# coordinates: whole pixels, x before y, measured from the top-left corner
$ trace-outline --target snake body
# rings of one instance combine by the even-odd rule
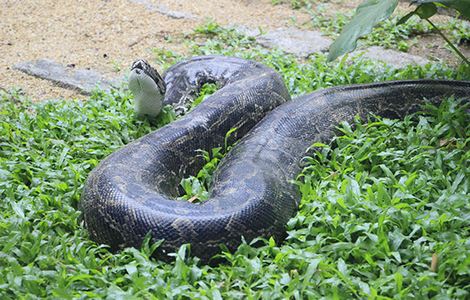
[[[371,113],[388,117],[401,117],[416,110],[424,100],[436,102],[447,96],[470,98],[470,82],[437,80],[401,81],[329,88],[291,100],[282,79],[277,73],[262,64],[237,58],[205,56],[191,59],[173,66],[163,76],[166,86],[165,103],[180,105],[182,101],[193,98],[205,82],[216,82],[221,88],[185,116],[125,146],[102,161],[90,174],[83,190],[81,202],[85,223],[93,240],[118,248],[126,246],[140,247],[146,235],[150,233],[153,240],[165,239],[158,251],[159,255],[177,250],[183,243],[191,243],[191,254],[207,260],[220,250],[220,244],[224,244],[229,250],[233,250],[240,244],[242,235],[248,241],[258,237],[284,237],[286,223],[296,212],[300,197],[298,190],[291,180],[301,171],[300,162],[307,148],[314,142],[326,142],[332,138],[338,123],[344,121],[351,122],[356,115],[364,117]],[[197,154],[198,149],[210,150],[223,144],[226,132],[234,127],[238,128],[233,138],[242,137],[220,164],[214,176],[209,200],[198,204],[173,200],[178,196],[180,179],[197,172],[204,162]]]

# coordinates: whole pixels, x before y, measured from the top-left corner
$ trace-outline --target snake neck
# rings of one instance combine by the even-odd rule
[[[164,96],[163,94],[156,90],[150,91],[141,90],[138,94],[135,95],[134,106],[135,112],[138,117],[156,117],[160,113]]]
[[[166,91],[165,83],[157,71],[153,68],[144,60],[140,59],[133,63],[129,77],[129,88],[134,95],[134,104],[135,112],[138,117],[144,117],[155,118],[160,112],[162,107],[164,95]]]

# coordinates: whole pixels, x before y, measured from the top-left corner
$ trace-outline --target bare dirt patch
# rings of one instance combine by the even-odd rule
[[[194,27],[205,22],[210,18],[223,25],[239,23],[254,27],[260,26],[267,29],[288,26],[292,17],[307,20],[308,16],[304,12],[291,10],[287,5],[272,6],[270,0],[256,1],[231,1],[227,0],[217,1],[157,1],[173,10],[185,11],[196,15],[198,19],[175,19],[148,10],[144,5],[125,0],[101,1],[61,1],[47,0],[37,1],[33,0],[11,1],[1,1],[0,20],[0,71],[0,88],[7,89],[19,87],[34,100],[40,100],[54,98],[81,98],[82,96],[76,92],[57,87],[49,82],[26,75],[11,68],[15,63],[43,58],[50,58],[64,65],[72,65],[78,68],[93,68],[112,78],[123,75],[132,61],[139,57],[152,58],[151,49],[163,47],[185,53],[184,45],[179,45],[169,41],[168,36],[191,32]]]

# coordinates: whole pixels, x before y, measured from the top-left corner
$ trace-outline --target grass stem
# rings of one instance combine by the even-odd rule
[[[442,32],[436,25],[427,18],[425,19],[437,32],[448,44],[459,57],[469,66],[470,66],[470,61],[459,51],[457,47],[453,45],[453,44]]]

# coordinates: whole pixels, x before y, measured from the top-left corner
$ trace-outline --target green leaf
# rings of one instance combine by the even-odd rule
[[[231,138],[232,134],[238,130],[238,127],[234,127],[232,128],[226,133],[224,141],[224,150],[227,151],[228,151],[229,143],[229,139]]]
[[[320,265],[321,259],[319,258],[314,258],[316,259],[312,259],[309,264],[305,273],[303,283],[304,286],[307,286],[309,281],[314,274],[317,270],[319,263]]]
[[[344,275],[348,275],[347,266],[344,260],[340,258],[338,261],[337,266],[339,272]]]
[[[437,13],[437,8],[435,4],[433,3],[428,3],[420,5],[419,5],[415,11],[416,15],[417,15],[422,19],[427,19],[431,17]]]
[[[452,8],[460,12],[462,16],[463,16],[468,19],[470,19],[470,0],[417,0],[412,2],[413,4],[417,4],[417,5],[421,4],[430,3],[439,3],[446,6],[447,7]]]
[[[413,11],[407,14],[403,17],[397,22],[397,25],[400,25],[406,23],[414,14],[415,16],[415,11]]]
[[[355,14],[349,24],[344,27],[340,35],[329,48],[328,61],[331,61],[342,55],[355,49],[356,47],[358,38],[371,32],[372,28],[379,22],[388,18],[393,12],[398,4],[398,0],[365,0],[357,9]]]
[[[394,275],[394,277],[398,292],[401,292],[403,285],[403,276],[400,272],[396,272]]]

